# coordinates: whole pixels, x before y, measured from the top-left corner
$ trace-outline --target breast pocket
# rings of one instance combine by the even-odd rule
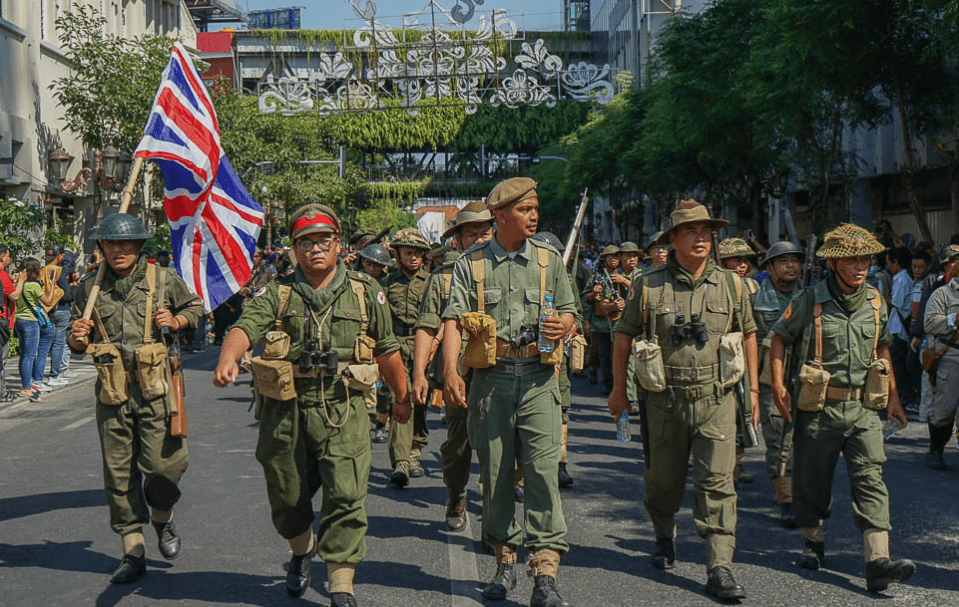
[[[332,316],[331,335],[324,337],[324,341],[331,344],[333,348],[352,350],[356,340],[360,334],[361,326],[361,319],[359,310],[352,310],[345,308],[333,309]]]
[[[483,292],[484,296],[484,301],[487,308],[487,313],[489,313],[488,308],[491,306],[495,307],[497,304],[501,303],[502,297],[502,288],[485,288]]]
[[[111,302],[104,302],[107,304],[98,303],[96,307],[97,314],[107,335],[102,338],[105,340],[118,340],[122,332],[122,324],[123,320],[122,307]],[[97,332],[99,333],[101,327],[97,326]]]
[[[299,350],[302,346],[304,335],[305,310],[299,305],[295,303],[291,303],[284,312],[282,324],[284,331],[290,336],[291,344],[291,350]]]
[[[541,310],[540,297],[540,289],[525,289],[524,314],[525,315],[523,324],[538,324],[538,318]]]
[[[712,335],[722,335],[728,332],[731,326],[730,318],[732,310],[726,302],[721,302],[707,301],[705,308],[705,316],[702,320],[706,325],[707,332]]]
[[[876,343],[876,327],[871,308],[868,320],[861,321],[858,332],[860,337],[859,342],[859,350],[863,362],[867,364],[871,362],[873,349]]]

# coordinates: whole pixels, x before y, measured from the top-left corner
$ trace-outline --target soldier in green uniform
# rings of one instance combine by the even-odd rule
[[[92,275],[84,279],[76,295],[68,337],[69,346],[76,352],[91,352],[99,369],[96,387],[96,417],[103,461],[104,482],[112,529],[122,537],[123,558],[111,581],[116,584],[133,582],[146,572],[143,526],[151,520],[159,538],[159,551],[167,560],[178,557],[181,545],[173,520],[173,509],[181,495],[178,483],[188,464],[187,440],[169,434],[171,403],[166,357],[151,367],[137,357],[137,353],[162,347],[161,328],[176,330],[194,327],[204,312],[202,303],[174,271],[151,264],[138,254],[149,235],[139,220],[128,214],[117,214],[106,217],[93,235],[107,265],[91,321],[81,318],[93,286]]]
[[[415,325],[426,291],[430,273],[424,262],[424,256],[431,246],[416,228],[404,228],[397,233],[391,244],[397,258],[398,269],[383,279],[383,287],[392,312],[393,330],[399,343],[407,378],[412,376],[415,333]],[[389,481],[398,488],[406,487],[410,478],[422,477],[425,473],[420,462],[421,449],[426,446],[428,438],[427,419],[427,404],[414,404],[413,417],[407,422],[401,423],[395,419],[391,423],[389,442],[389,453],[393,472]]]
[[[669,246],[668,242],[663,242],[663,238],[664,232],[660,231],[653,235],[646,249],[647,258],[649,259],[649,269],[653,269],[666,265],[668,258]]]
[[[456,262],[449,303],[444,313],[444,378],[448,405],[467,408],[469,441],[479,457],[484,490],[483,501],[484,532],[495,549],[497,570],[483,594],[489,600],[502,600],[515,585],[516,550],[524,541],[523,529],[514,521],[513,474],[517,453],[522,460],[525,485],[525,544],[530,553],[527,562],[535,581],[530,607],[564,607],[570,604],[559,594],[556,578],[561,554],[569,550],[558,485],[561,433],[560,394],[552,354],[543,361],[537,346],[536,333],[549,340],[561,340],[574,331],[574,296],[559,253],[550,246],[529,239],[536,233],[539,211],[535,180],[514,177],[497,184],[486,200],[498,227],[492,241],[475,246]],[[471,335],[464,354],[464,364],[474,366],[468,396],[457,368],[463,327]],[[558,316],[539,316],[547,296],[551,297]]]
[[[781,451],[781,440],[784,422],[773,401],[769,359],[770,329],[780,318],[799,289],[802,270],[803,252],[801,248],[787,240],[773,244],[769,249],[762,263],[768,274],[761,284],[753,305],[753,312],[757,327],[757,340],[761,344],[760,357],[760,418],[765,446],[766,471],[775,488],[776,500],[780,506],[781,524],[787,528],[796,528],[792,503],[791,461],[787,461],[786,476],[779,476],[779,466]]]
[[[651,565],[661,569],[675,566],[675,515],[682,501],[689,461],[692,454],[692,479],[695,492],[694,517],[698,533],[707,540],[707,594],[726,600],[745,598],[745,590],[735,582],[730,568],[735,547],[736,497],[733,482],[738,401],[732,388],[745,371],[752,385],[757,386],[755,325],[748,299],[738,277],[717,267],[711,256],[711,232],[728,222],[711,218],[706,208],[692,200],[684,200],[671,215],[672,224],[666,235],[675,248],[666,266],[648,272],[632,287],[624,313],[618,324],[614,353],[616,385],[609,399],[610,412],[618,419],[628,405],[626,386],[627,364],[633,338],[645,332],[647,346],[658,348],[663,366],[641,363],[638,368],[646,393],[646,419],[643,438],[646,445],[645,506],[653,522],[657,542]],[[758,389],[752,392],[753,420],[758,420]]]
[[[393,266],[393,261],[388,250],[381,244],[368,244],[359,251],[359,257],[363,271],[382,285],[382,281],[387,277],[387,269]],[[374,424],[372,442],[380,444],[388,440],[387,431],[392,397],[388,387],[382,381],[378,384],[375,412],[372,414]]]
[[[359,252],[373,240],[377,233],[373,229],[366,227],[361,227],[354,231],[349,240],[349,244],[350,250],[344,259],[344,263],[346,263],[349,268],[353,268],[358,257]]]
[[[825,558],[823,523],[831,515],[833,475],[840,453],[848,468],[855,525],[863,535],[868,591],[884,591],[890,583],[906,581],[916,569],[912,560],[890,560],[888,531],[890,527],[888,491],[882,479],[882,464],[886,459],[883,446],[882,422],[876,410],[888,407],[887,415],[906,426],[906,418],[896,390],[888,345],[892,340],[886,328],[887,314],[885,303],[880,294],[866,285],[871,256],[884,249],[866,229],[845,223],[826,235],[817,256],[826,259],[830,272],[825,281],[798,294],[772,329],[771,352],[772,390],[775,403],[787,423],[795,416],[793,486],[796,524],[804,528],[805,547],[798,564],[807,569],[820,569]],[[786,346],[799,345],[802,383],[795,409],[784,381],[783,363]]]
[[[439,266],[431,276],[416,325],[415,347],[413,371],[413,399],[415,404],[426,404],[429,388],[443,390],[441,342],[443,337],[441,316],[446,306],[452,281],[454,262],[461,254],[455,253],[453,259]],[[461,531],[466,525],[466,499],[472,453],[467,433],[467,410],[459,407],[447,407],[445,416],[447,436],[440,449],[443,468],[443,479],[448,495],[445,522],[451,531]],[[452,236],[459,251],[465,251],[475,244],[488,241],[492,236],[492,215],[481,200],[466,204],[457,214],[456,223],[443,234],[444,239]]]
[[[331,208],[308,203],[290,217],[289,230],[298,264],[294,273],[271,282],[264,293],[250,301],[224,341],[213,382],[221,387],[237,378],[237,360],[252,344],[265,337],[264,355],[253,362],[263,403],[260,413],[256,457],[263,467],[274,527],[289,542],[292,553],[285,584],[290,596],[304,595],[310,583],[310,564],[315,553],[327,563],[330,600],[334,607],[355,606],[353,579],[356,564],[364,557],[367,520],[364,506],[370,469],[370,443],[365,401],[373,392],[377,375],[382,373],[396,397],[392,416],[402,422],[410,417],[409,394],[385,296],[378,284],[362,273],[350,271],[339,258],[339,220]],[[324,489],[318,529],[314,537],[312,498],[320,488]]]
[[[597,281],[585,298],[590,317],[590,334],[598,353],[600,375],[607,394],[612,388],[614,380],[613,376],[611,350],[613,326],[625,305],[625,294],[628,290],[623,286],[627,280],[622,274],[616,272],[619,266],[619,247],[615,245],[607,245],[601,253],[598,267],[594,274],[594,281],[608,279],[605,285]]]
[[[632,282],[638,280],[642,275],[642,269],[640,265],[641,253],[639,248],[635,243],[625,242],[620,245],[619,259],[620,265],[615,272],[624,276],[627,281],[624,286],[628,290],[631,286]],[[630,415],[639,415],[640,411],[639,401],[642,397],[642,390],[635,372],[637,361],[635,354],[630,354],[627,373],[627,396],[630,404],[629,409]]]

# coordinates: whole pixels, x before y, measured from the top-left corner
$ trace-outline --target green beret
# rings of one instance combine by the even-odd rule
[[[486,200],[487,207],[492,211],[536,195],[537,182],[529,178],[523,177],[517,177],[503,180],[495,186],[488,196]]]

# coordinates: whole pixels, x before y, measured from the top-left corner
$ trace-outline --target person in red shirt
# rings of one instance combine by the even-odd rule
[[[14,303],[9,299],[9,295],[15,290],[12,280],[7,271],[12,261],[9,249],[6,245],[0,245],[0,285],[2,285],[2,297],[0,297],[0,402],[9,402],[13,400],[14,393],[6,388],[5,377],[5,366],[8,356],[8,345],[12,330],[14,313]]]

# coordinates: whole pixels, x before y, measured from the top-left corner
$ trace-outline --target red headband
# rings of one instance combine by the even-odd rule
[[[306,216],[302,217],[295,222],[293,228],[293,234],[305,228],[313,225],[326,226],[330,227],[334,232],[338,232],[337,226],[329,216],[321,214],[317,214],[312,217]]]

